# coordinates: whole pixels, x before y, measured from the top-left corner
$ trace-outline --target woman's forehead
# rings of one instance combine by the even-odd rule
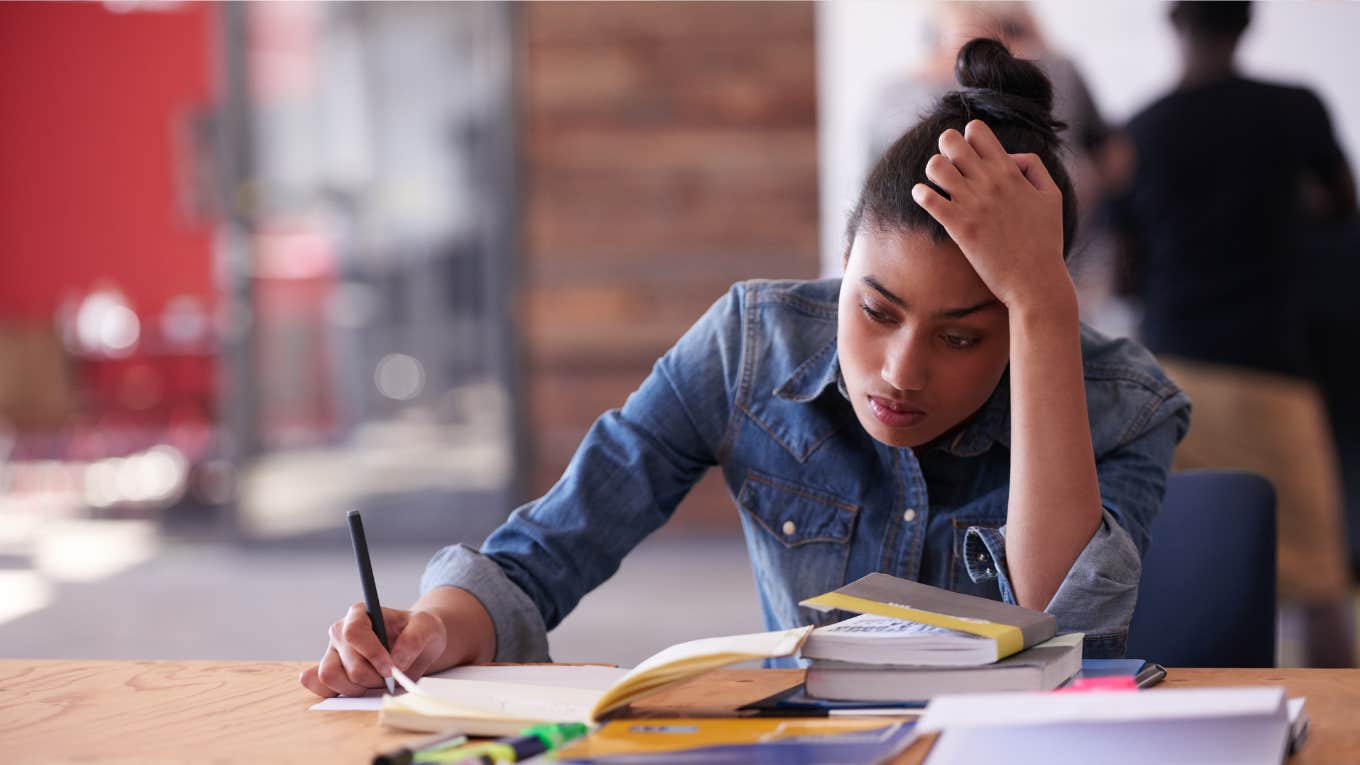
[[[856,237],[847,263],[846,278],[862,282],[868,276],[879,286],[910,304],[932,309],[942,306],[972,304],[988,299],[991,293],[955,243],[947,239],[938,241],[925,232],[871,230],[861,231]]]

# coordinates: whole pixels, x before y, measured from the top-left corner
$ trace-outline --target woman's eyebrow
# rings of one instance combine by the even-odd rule
[[[882,285],[872,276],[868,275],[862,277],[862,281],[868,286],[880,293],[884,298],[905,310],[910,310],[910,306],[905,301],[888,290]]]
[[[1000,308],[1002,305],[998,299],[994,298],[993,297],[973,305],[961,308],[947,309],[936,312],[935,316],[939,318],[954,319],[961,318],[977,312],[993,308]]]
[[[1000,301],[993,297],[972,305],[958,308],[945,309],[935,312],[934,316],[938,318],[953,319],[961,318],[988,309],[1001,307]],[[867,275],[861,278],[865,284],[879,293],[887,300],[905,310],[911,310],[909,304],[904,300],[888,290],[872,276]]]

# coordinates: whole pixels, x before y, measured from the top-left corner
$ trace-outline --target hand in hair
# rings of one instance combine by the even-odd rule
[[[991,292],[1010,309],[1040,307],[1063,295],[1075,300],[1074,289],[1063,260],[1063,195],[1036,154],[1009,154],[986,123],[975,119],[966,124],[963,135],[951,128],[943,132],[938,141],[940,153],[931,157],[926,166],[926,177],[946,192],[948,198],[921,182],[912,188],[913,199],[943,226]]]

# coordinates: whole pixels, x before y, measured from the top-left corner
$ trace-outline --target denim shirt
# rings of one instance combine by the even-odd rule
[[[496,629],[496,661],[547,661],[547,635],[587,593],[614,574],[624,556],[664,522],[709,467],[720,466],[739,515],[756,578],[765,623],[772,631],[844,617],[801,608],[799,602],[876,571],[1014,604],[1004,545],[1008,505],[1010,405],[1007,377],[976,414],[930,444],[914,448],[891,447],[873,439],[857,421],[840,376],[836,340],[839,281],[750,281],[733,286],[662,358],[621,408],[607,412],[594,423],[560,480],[546,495],[517,509],[476,551],[461,545],[446,547],[430,561],[422,578],[422,592],[442,585],[466,589],[484,604]],[[1045,610],[1056,616],[1060,632],[1084,631],[1086,657],[1122,657],[1151,523],[1160,507],[1174,448],[1189,426],[1189,400],[1161,371],[1147,351],[1129,340],[1111,340],[1083,327],[1081,337],[1086,396],[1104,513],[1102,524],[1079,556]]]

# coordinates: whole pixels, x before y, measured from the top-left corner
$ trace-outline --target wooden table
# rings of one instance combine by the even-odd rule
[[[114,661],[56,661],[0,660],[0,761],[14,765],[33,763],[181,763],[194,760],[221,764],[295,762],[368,763],[374,753],[421,736],[388,731],[377,725],[375,712],[309,712],[316,699],[299,685],[296,678],[306,662]],[[1164,686],[1283,685],[1291,696],[1306,696],[1313,727],[1308,742],[1290,765],[1360,762],[1360,670],[1210,670],[1172,669]],[[637,712],[655,714],[678,707],[697,711],[731,708],[768,695],[799,681],[799,670],[723,670],[653,696],[637,705]],[[898,763],[920,763],[925,747],[917,747],[900,757]]]

